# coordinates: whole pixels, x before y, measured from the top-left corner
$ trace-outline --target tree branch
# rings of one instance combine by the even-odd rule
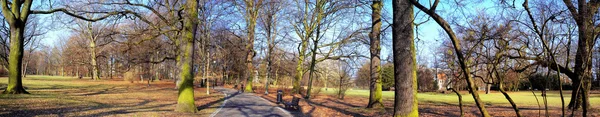
[[[51,14],[57,12],[62,12],[70,16],[83,20],[87,21],[94,22],[105,19],[114,15],[120,15],[133,14],[137,16],[136,13],[128,10],[124,11],[103,12],[86,12],[89,13],[102,13],[107,15],[104,15],[104,16],[96,18],[89,18],[82,16],[76,14],[68,11],[67,9],[63,8],[57,8],[59,9],[54,9],[46,11],[41,11],[33,10],[32,9],[31,14]]]

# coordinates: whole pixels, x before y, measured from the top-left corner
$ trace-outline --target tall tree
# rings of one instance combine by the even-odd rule
[[[267,43],[267,48],[266,57],[267,67],[265,89],[265,94],[268,94],[269,81],[267,81],[271,78],[272,72],[271,74],[273,66],[272,68],[273,62],[272,64],[273,56],[273,50],[276,44],[275,40],[277,36],[278,31],[277,27],[279,22],[278,21],[279,12],[281,11],[282,7],[283,6],[281,1],[277,0],[268,0],[263,7],[264,8],[262,17],[260,17],[262,22],[261,22],[266,33]]]
[[[244,0],[245,7],[244,8],[244,18],[246,22],[247,39],[246,48],[246,60],[245,62],[247,67],[246,72],[244,77],[247,78],[245,85],[246,83],[245,89],[244,87],[245,92],[251,92],[253,91],[252,87],[253,83],[253,77],[255,77],[251,74],[255,72],[254,71],[253,59],[255,55],[254,47],[255,35],[255,29],[257,22],[259,10],[261,9],[262,4],[263,0]]]
[[[407,0],[394,0],[392,4],[393,8],[393,21],[392,30],[393,46],[395,86],[394,116],[399,117],[418,117],[417,85],[417,76],[416,49],[414,43],[414,33],[413,22],[414,18],[413,13],[413,5]]]
[[[352,15],[349,9],[354,7],[353,1],[341,1],[319,0],[312,1],[306,0],[303,2],[297,2],[299,9],[297,10],[298,14],[302,14],[302,17],[299,17],[293,25],[294,29],[300,40],[298,47],[298,58],[296,70],[296,76],[294,80],[292,92],[299,93],[300,89],[300,81],[306,71],[303,64],[307,54],[311,58],[309,64],[309,72],[308,89],[305,98],[309,99],[314,72],[316,64],[325,60],[330,59],[338,60],[341,58],[346,58],[356,56],[356,52],[354,51],[349,52],[346,50],[342,51],[345,45],[355,41],[354,37],[360,33],[361,29],[352,29],[351,24],[339,25],[338,24],[352,19],[352,17],[345,17]],[[338,28],[346,31],[337,31],[340,34],[335,34]],[[333,36],[325,36],[325,34],[333,34]],[[334,29],[333,33],[327,32]],[[322,49],[329,49],[323,52]],[[318,54],[320,58],[316,58]],[[308,46],[311,43],[312,47]],[[302,5],[305,8],[301,8]]]
[[[10,42],[9,67],[9,81],[8,86],[3,93],[8,94],[17,94],[28,93],[22,86],[22,61],[24,49],[24,32],[30,14],[50,14],[56,12],[62,12],[68,15],[81,19],[88,21],[96,21],[104,19],[112,15],[123,14],[122,12],[118,12],[102,13],[107,15],[101,17],[90,19],[72,13],[63,8],[53,9],[46,11],[32,11],[31,8],[33,0],[14,0],[9,3],[9,0],[0,0],[0,4],[2,8],[2,14],[8,23],[10,28]]]
[[[92,70],[92,79],[96,80],[100,79],[100,72],[98,62],[98,58],[100,55],[98,52],[102,47],[113,42],[106,37],[108,37],[113,35],[116,34],[113,30],[116,25],[112,25],[108,22],[98,23],[94,24],[93,22],[89,22],[81,20],[78,20],[77,26],[78,26],[75,30],[78,32],[80,37],[86,39],[88,43],[88,48],[87,48],[90,54],[90,63]],[[94,16],[90,14],[86,15],[89,17],[93,17]]]
[[[178,102],[175,111],[182,112],[189,112],[194,113],[198,111],[195,105],[193,81],[193,61],[194,45],[195,41],[198,22],[198,0],[187,0],[184,8],[185,12],[183,29],[182,33],[183,35],[182,42],[184,50],[183,56],[181,58],[181,81],[180,86],[178,90],[179,91],[178,96]]]
[[[370,80],[369,87],[370,91],[369,96],[369,102],[366,108],[371,108],[374,106],[379,106],[383,107],[382,98],[381,68],[380,51],[381,49],[380,42],[381,18],[381,10],[383,5],[381,0],[374,0],[371,6],[372,11],[371,18],[372,22],[372,26],[371,31],[369,35],[370,43]]]
[[[429,16],[436,21],[436,23],[442,27],[442,28],[450,38],[454,47],[454,50],[458,59],[460,66],[462,70],[462,74],[465,78],[466,79],[469,91],[474,99],[476,104],[479,109],[479,110],[483,116],[488,117],[490,116],[485,107],[483,104],[482,100],[480,98],[476,88],[475,83],[471,76],[471,72],[465,59],[462,49],[460,45],[460,42],[453,30],[450,26],[450,24],[434,11],[437,11],[435,10],[438,4],[439,4],[439,0],[435,0],[430,8],[427,8],[415,0],[406,0],[408,1],[417,8],[425,13]],[[396,14],[396,12],[393,13]],[[396,23],[393,24],[396,25]]]
[[[592,75],[592,62],[593,48],[594,44],[598,38],[598,25],[594,22],[598,22],[593,18],[598,15],[600,6],[600,1],[596,0],[562,0],[565,6],[563,6],[564,11],[560,11],[555,13],[544,11],[545,9],[558,9],[556,8],[543,8],[543,10],[533,11],[539,9],[537,8],[530,9],[528,0],[524,0],[522,4],[521,4],[526,13],[527,28],[532,31],[535,39],[539,39],[540,44],[543,48],[545,57],[543,56],[528,56],[524,55],[514,56],[509,56],[514,59],[527,60],[532,60],[536,61],[531,66],[536,65],[540,65],[551,69],[567,76],[572,80],[572,85],[575,89],[571,92],[571,98],[568,107],[571,109],[575,110],[583,107],[583,114],[585,117],[590,106],[589,101],[589,91],[591,87]],[[566,48],[567,54],[567,59],[564,65],[557,62],[559,57],[554,57],[560,53],[554,53],[556,50],[565,48],[566,47],[553,48],[551,38],[559,34],[549,34],[553,27],[549,25],[556,20],[564,20],[556,17],[564,17],[573,20],[565,20],[565,21],[568,26],[570,21],[574,21],[575,25],[577,25],[577,42],[574,65],[570,67],[569,62],[571,57],[569,57],[571,39],[572,37],[570,31],[566,31],[568,36],[567,37],[569,41]],[[568,16],[562,16],[563,12],[569,12]],[[553,0],[550,4],[556,4]],[[551,14],[548,16],[544,16],[544,14]],[[507,1],[502,1],[505,3],[510,3]],[[535,2],[539,4],[544,2]],[[546,6],[544,5],[535,5],[538,6]]]
[[[592,75],[592,52],[594,44],[597,39],[598,25],[594,24],[595,20],[594,18],[598,13],[600,2],[599,0],[592,0],[588,1],[584,0],[577,0],[576,4],[571,1],[573,0],[563,0],[563,1],[571,15],[577,26],[578,36],[577,50],[575,56],[575,61],[574,70],[572,70],[567,66],[563,66],[557,63],[555,59],[549,60],[537,59],[538,63],[545,65],[550,68],[566,75],[573,81],[573,85],[576,89],[572,92],[571,98],[568,107],[575,110],[581,107],[583,108],[583,115],[587,116],[587,111],[590,106],[589,101],[589,91],[591,87]],[[546,22],[538,27],[530,9],[528,5],[528,0],[525,0],[522,5],[525,9],[532,24],[533,29],[544,44],[545,49],[549,50],[543,37],[547,35],[544,35],[545,23],[552,19],[545,20]],[[556,16],[552,16],[553,19]]]
[[[24,40],[23,34],[24,36],[25,25],[28,19],[29,14],[32,0],[23,1],[19,0],[12,1],[10,8],[9,7],[8,0],[2,0],[2,13],[8,23],[10,27],[10,52],[8,61],[9,67],[8,65],[9,71],[9,81],[8,86],[3,93],[8,94],[19,94],[23,93],[28,94],[25,90],[22,85],[22,64]]]
[[[310,39],[314,34],[318,25],[319,25],[323,18],[324,12],[325,3],[328,1],[324,0],[315,0],[315,3],[312,3],[308,0],[304,0],[303,3],[297,0],[299,14],[302,14],[295,23],[292,24],[296,33],[300,39],[300,42],[298,46],[298,53],[296,69],[296,75],[293,80],[293,87],[292,92],[300,94],[300,82],[303,77],[305,71],[303,63],[306,57],[306,52],[308,48],[308,44]],[[303,7],[300,6],[302,3]],[[314,4],[314,6],[311,5]]]

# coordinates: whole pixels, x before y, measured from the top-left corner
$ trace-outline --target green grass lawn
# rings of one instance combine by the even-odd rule
[[[452,93],[446,94],[434,92],[420,92],[417,96],[420,103],[447,104],[458,105],[458,98],[456,94]],[[531,91],[521,91],[517,92],[508,92],[509,96],[513,99],[518,106],[533,106],[537,107],[538,105],[535,97]],[[498,92],[492,92],[489,94],[485,94],[485,92],[479,92],[481,98],[485,103],[487,105],[495,105],[510,106],[508,102],[502,93]],[[552,107],[561,107],[561,101],[560,96],[558,91],[549,91],[547,95],[548,105]],[[353,96],[366,97],[368,98],[369,94],[369,90],[349,90],[346,92],[347,96]],[[594,108],[598,108],[600,105],[600,94],[592,94],[590,97],[590,103]],[[472,95],[467,92],[461,92],[462,97],[464,103],[469,104],[475,104]],[[384,100],[393,100],[394,96],[394,91],[384,91],[382,92]],[[565,105],[569,105],[568,104],[570,100],[571,91],[563,91]],[[333,95],[337,94],[337,90],[330,88],[327,91],[323,88],[321,93]],[[543,102],[540,91],[535,91],[540,104],[543,106]]]

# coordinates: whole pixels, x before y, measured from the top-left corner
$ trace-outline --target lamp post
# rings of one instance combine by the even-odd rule
[[[206,94],[209,95],[210,93],[210,84],[209,79],[210,81],[208,74],[208,70],[210,67],[210,61],[209,63],[210,59],[210,55],[212,54],[208,53],[207,55],[208,55],[207,59],[209,60],[207,61],[208,63],[206,67],[207,68],[205,72],[206,80]]]

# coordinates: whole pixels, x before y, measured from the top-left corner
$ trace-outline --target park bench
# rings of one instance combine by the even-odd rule
[[[288,102],[284,103],[285,107],[286,108],[290,108],[296,110],[297,110],[301,107],[297,104],[299,104],[300,98],[294,97],[293,98],[291,102]]]

